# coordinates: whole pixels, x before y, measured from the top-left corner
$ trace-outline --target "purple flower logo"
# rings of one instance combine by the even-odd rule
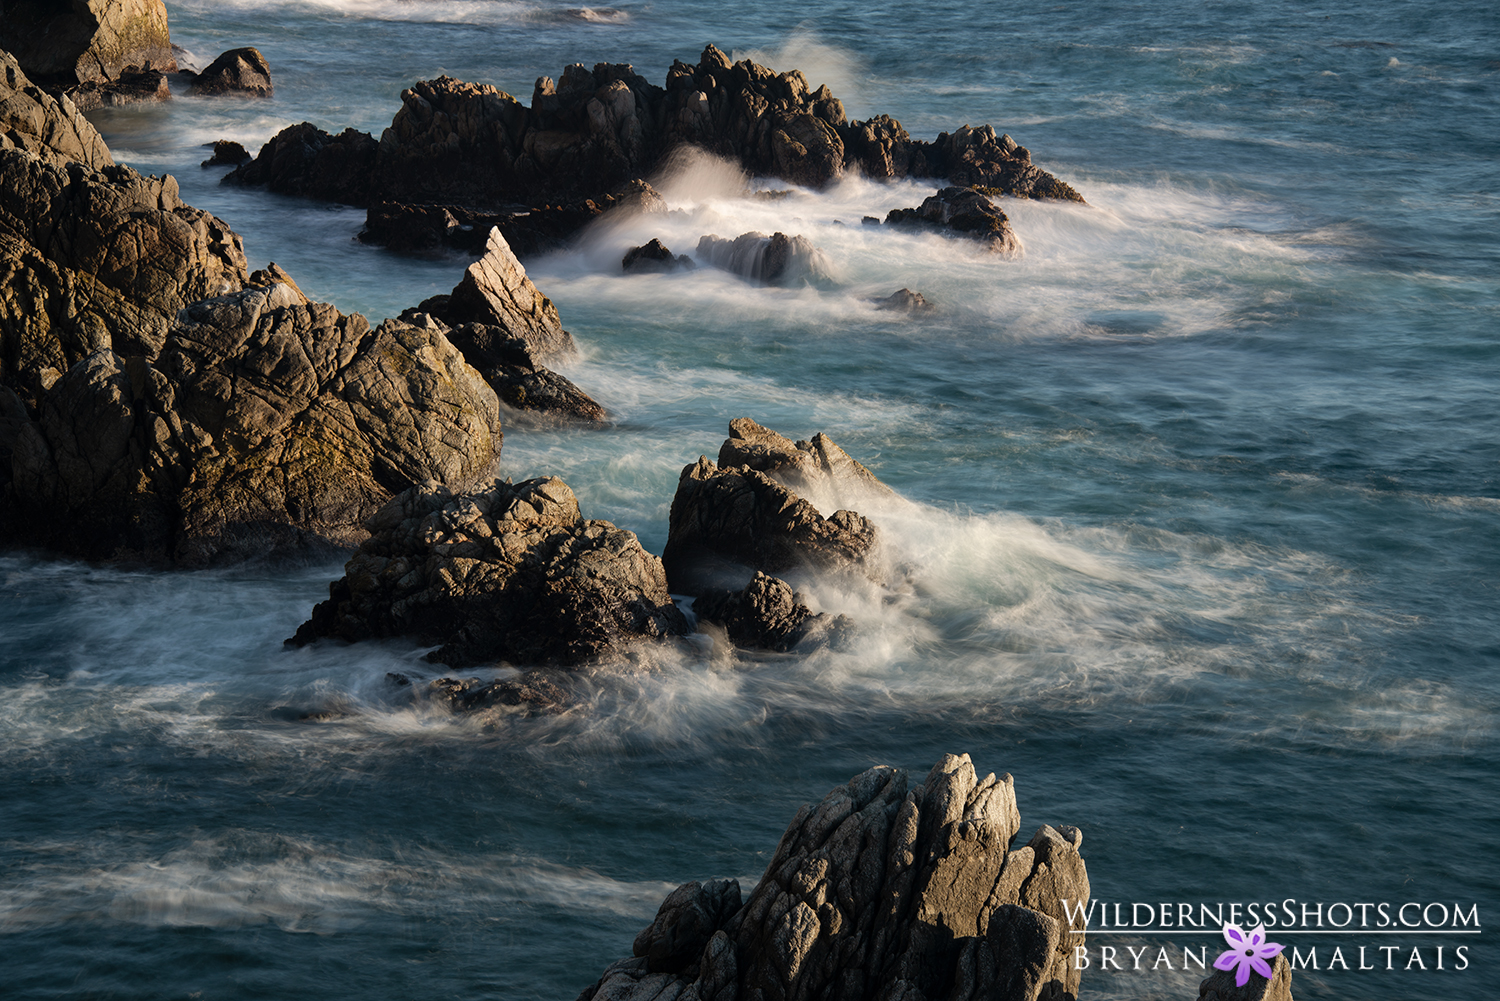
[[[1225,923],[1223,930],[1223,935],[1230,948],[1221,954],[1212,965],[1221,972],[1237,968],[1236,985],[1243,988],[1247,983],[1252,969],[1268,980],[1272,977],[1273,971],[1267,961],[1281,953],[1284,948],[1281,944],[1267,942],[1264,926],[1260,925],[1247,933],[1232,923]]]

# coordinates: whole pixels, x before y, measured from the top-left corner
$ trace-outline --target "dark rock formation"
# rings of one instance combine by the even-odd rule
[[[0,48],[11,52],[25,72],[40,84],[63,87],[90,82],[104,82],[117,80],[128,67],[169,72],[177,69],[169,37],[166,8],[161,0],[9,0],[0,13]]]
[[[653,923],[634,942],[635,959],[617,962],[580,995],[580,1001],[704,1001],[826,999],[830,1001],[1039,1001],[1076,999],[1081,975],[1068,963],[1074,947],[1084,943],[1082,920],[1069,921],[1069,909],[1086,908],[1090,891],[1077,828],[1042,826],[1024,848],[1010,849],[1020,825],[1011,776],[978,778],[968,756],[948,756],[935,766],[922,784],[909,790],[906,772],[885,766],[870,769],[830,793],[817,807],[802,806],[783,836],[761,880],[741,907],[735,882],[687,883],[667,898]]]
[[[1021,255],[1022,247],[1003,211],[984,193],[973,188],[950,186],[927,198],[918,208],[892,210],[885,221],[889,225],[952,232],[983,243],[992,251],[1012,256]]]
[[[731,424],[731,437],[721,448],[718,466],[705,456],[684,468],[671,507],[669,538],[662,556],[673,591],[698,595],[712,589],[741,589],[758,571],[775,572],[798,568],[876,573],[870,561],[878,535],[875,524],[853,510],[839,509],[828,518],[787,484],[798,484],[811,491],[840,486],[865,496],[888,489],[822,434],[809,442],[793,443],[743,417]]]
[[[250,155],[240,143],[229,140],[218,140],[211,144],[213,152],[211,157],[201,163],[201,167],[224,166],[234,166],[251,160]]]
[[[273,96],[273,86],[268,62],[259,50],[253,47],[241,47],[224,52],[192,80],[189,93],[201,96],[234,95],[269,97]]]
[[[812,612],[785,581],[757,572],[751,582],[741,591],[709,591],[694,600],[693,610],[700,619],[724,626],[730,641],[738,647],[767,649],[780,652],[788,651],[809,639],[835,642],[851,625],[847,617]]]
[[[666,165],[674,152],[691,146],[734,161],[752,173],[819,188],[854,170],[882,179],[916,176],[949,177],[954,184],[981,185],[1015,196],[1083,201],[1077,191],[1031,164],[1029,152],[987,126],[942,134],[933,142],[914,140],[889,116],[849,123],[841,103],[824,86],[812,91],[800,70],[777,73],[746,60],[735,63],[710,44],[695,66],[675,61],[662,88],[649,83],[627,64],[570,65],[558,80],[538,79],[529,105],[491,86],[445,78],[417,83],[402,93],[402,106],[380,138],[348,132],[337,141],[306,123],[278,135],[253,163],[229,176],[228,183],[269,184],[273,190],[365,206],[381,201],[500,210],[519,202],[528,206],[604,204]],[[295,168],[283,162],[293,154],[308,162]],[[322,162],[337,159],[337,170]]]
[[[686,633],[686,621],[669,596],[661,561],[641,548],[635,536],[604,521],[584,521],[572,491],[556,477],[498,484],[474,493],[459,494],[431,483],[402,492],[368,521],[370,535],[346,566],[346,575],[330,586],[330,599],[318,605],[290,643],[300,645],[325,635],[353,642],[371,637],[406,635],[441,646],[430,658],[453,666],[504,661],[528,665],[577,665],[603,657],[631,641]]]
[[[374,198],[377,142],[368,134],[350,128],[335,137],[307,122],[283,130],[265,144],[253,161],[244,164],[224,177],[222,184],[264,185],[277,192],[360,206],[367,206]]]
[[[555,305],[535,287],[498,229],[490,229],[485,255],[467,268],[463,278],[449,295],[426,300],[418,307],[453,327],[473,323],[498,327],[510,338],[522,342],[534,360],[541,361],[572,356],[577,350],[571,335],[562,328]]]
[[[695,262],[686,255],[675,256],[659,239],[654,238],[646,244],[629,249],[622,259],[622,270],[628,273],[663,273],[678,270],[693,270],[696,266]]]
[[[461,680],[445,677],[430,682],[427,687],[428,696],[446,703],[453,711],[469,714],[498,715],[517,714],[527,716],[560,714],[568,707],[569,695],[553,672],[533,670],[514,677],[485,682],[475,678]]]
[[[117,78],[106,81],[90,80],[64,91],[81,113],[101,107],[164,101],[172,99],[166,73],[153,69],[131,66],[123,70]]]
[[[732,240],[712,235],[701,237],[695,253],[705,264],[736,274],[752,282],[768,285],[825,284],[830,278],[827,258],[809,241],[800,235],[792,237],[780,232],[768,236],[759,232],[748,232]]]
[[[54,97],[30,81],[13,55],[0,50],[0,150],[17,149],[30,153],[56,166],[73,161],[95,169],[113,166],[114,162],[102,138],[68,97]]]
[[[566,378],[540,365],[525,341],[494,325],[467,323],[445,331],[448,337],[492,387],[503,404],[536,419],[570,421],[588,424],[602,424],[608,419],[604,408]]]
[[[1200,983],[1199,1001],[1293,1001],[1291,992],[1292,972],[1290,964],[1285,955],[1277,955],[1272,964],[1273,975],[1269,980],[1252,972],[1247,983],[1242,988],[1236,985],[1236,974],[1231,971],[1217,971]]]
[[[930,310],[934,307],[921,293],[913,291],[907,288],[901,288],[888,297],[872,300],[878,309],[906,313],[925,312]]]
[[[277,284],[199,302],[185,309],[157,350],[124,356],[107,347],[94,351],[53,382],[40,397],[37,417],[18,428],[10,446],[10,492],[16,515],[6,527],[14,538],[91,558],[133,558],[201,565],[321,545],[352,546],[366,536],[361,523],[396,492],[435,476],[461,487],[490,475],[501,444],[498,402],[489,388],[440,334],[389,321],[373,332],[359,315],[344,316],[327,304],[307,304],[291,287]]]

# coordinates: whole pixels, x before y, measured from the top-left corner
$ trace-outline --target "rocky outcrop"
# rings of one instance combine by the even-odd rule
[[[256,97],[271,97],[274,91],[268,62],[259,50],[253,47],[241,47],[224,52],[200,73],[193,77],[190,87],[190,93],[201,96],[236,95]]]
[[[34,412],[45,389],[84,357],[103,349],[152,357],[161,349],[175,315],[190,303],[243,287],[247,277],[241,240],[223,221],[181,202],[174,178],[143,177],[127,167],[108,165],[99,170],[20,150],[0,150],[0,384],[10,385]]]
[[[1070,921],[1070,910],[1086,909],[1090,891],[1077,828],[1041,826],[1025,847],[1011,849],[1020,824],[1011,776],[978,778],[968,755],[946,756],[912,789],[905,771],[880,765],[833,790],[817,807],[803,806],[791,822],[758,884],[742,904],[735,880],[683,884],[666,899],[652,924],[633,943],[634,958],[616,962],[578,1001],[621,1001],[646,997],[663,1001],[791,1001],[813,997],[836,1001],[978,1001],[984,999],[1072,1001],[1078,994],[1080,975],[1067,960],[1084,941],[1082,920]]]
[[[231,140],[218,140],[211,143],[212,155],[201,163],[201,167],[224,166],[234,166],[249,161],[251,157],[242,144]]]
[[[362,523],[394,493],[435,477],[464,488],[492,473],[501,444],[498,400],[442,334],[388,321],[373,332],[363,317],[306,301],[291,287],[278,283],[196,303],[183,310],[157,350],[126,355],[103,346],[72,366],[40,395],[36,418],[21,425],[10,446],[10,500],[16,515],[6,527],[13,538],[90,558],[130,558],[195,566],[322,546],[352,547],[366,536]]]
[[[557,80],[539,78],[528,104],[491,86],[445,78],[417,83],[402,93],[402,106],[379,138],[346,132],[338,142],[306,123],[278,135],[255,162],[229,176],[228,183],[269,184],[274,190],[366,206],[382,201],[499,211],[515,206],[604,204],[665,166],[676,151],[692,147],[734,161],[751,173],[820,188],[854,170],[874,178],[947,177],[955,184],[983,186],[1013,196],[1083,201],[1074,189],[1031,163],[1029,151],[987,126],[942,134],[933,143],[913,139],[889,116],[850,123],[841,102],[824,86],[813,90],[800,70],[778,73],[745,59],[736,63],[710,44],[695,65],[675,61],[662,88],[649,82],[627,64],[569,65]],[[357,150],[360,167],[349,171],[318,166],[324,160],[352,161]],[[283,161],[294,155],[308,162],[294,169]]]
[[[501,328],[511,338],[522,342],[532,357],[538,361],[569,357],[576,354],[576,346],[570,334],[562,328],[556,306],[531,283],[523,266],[512,251],[497,227],[490,230],[484,256],[466,269],[464,277],[448,296],[426,300],[419,307],[451,326],[473,323]]]
[[[1291,990],[1292,969],[1285,955],[1277,955],[1272,963],[1272,976],[1269,980],[1253,972],[1243,987],[1236,985],[1236,974],[1232,971],[1217,971],[1200,983],[1199,1001],[1293,1001]]]
[[[891,210],[886,219],[888,225],[950,232],[979,242],[992,251],[1010,256],[1020,256],[1022,247],[1005,214],[986,194],[973,188],[949,186],[929,197],[917,208]]]
[[[375,198],[375,165],[378,144],[370,135],[350,128],[335,136],[304,122],[281,131],[263,146],[256,157],[225,176],[221,183],[255,186],[264,185],[276,192],[365,207]]]
[[[635,536],[604,521],[583,520],[571,489],[554,477],[515,483],[497,483],[473,493],[457,493],[434,484],[422,484],[395,497],[367,523],[371,534],[347,565],[345,576],[330,586],[330,599],[318,606],[290,643],[301,644],[328,635],[351,642],[379,636],[411,636],[440,646],[430,659],[453,665],[507,662],[524,665],[579,665],[606,656],[628,643],[686,633],[686,619],[670,600],[661,561],[641,548]]]
[[[0,18],[0,47],[11,52],[28,75],[43,85],[69,87],[78,83],[115,81],[129,68],[170,72],[177,69],[169,37],[166,7],[158,0],[7,0]]]
[[[54,165],[73,161],[95,169],[113,166],[114,162],[102,138],[69,98],[53,96],[31,82],[14,56],[8,52],[0,51],[0,150],[16,149],[28,152]]]
[[[774,573],[788,570],[851,571],[878,576],[879,570],[872,561],[878,534],[874,523],[854,511],[842,508],[825,518],[788,483],[828,494],[835,484],[861,497],[888,489],[822,434],[810,442],[794,443],[742,417],[731,425],[731,438],[723,444],[717,465],[705,456],[683,469],[671,507],[669,536],[662,558],[675,593],[698,594],[717,589],[737,590],[753,579],[755,571]]]
[[[803,236],[788,236],[780,231],[771,235],[751,231],[731,240],[713,235],[701,237],[695,253],[707,265],[728,271],[757,284],[782,286],[827,283],[830,279],[830,265],[825,255]]]
[[[686,255],[675,256],[659,239],[654,238],[646,244],[632,248],[622,257],[622,270],[627,273],[664,273],[679,270],[693,270],[696,266],[695,262]]]
[[[467,323],[446,331],[448,337],[492,387],[503,404],[534,419],[592,424],[604,424],[608,418],[604,408],[568,379],[542,366],[525,341],[494,325]]]
[[[836,643],[851,625],[847,617],[812,612],[785,581],[757,572],[749,584],[740,591],[709,591],[694,600],[693,610],[699,619],[723,626],[731,643],[738,647],[786,652],[807,641]]]

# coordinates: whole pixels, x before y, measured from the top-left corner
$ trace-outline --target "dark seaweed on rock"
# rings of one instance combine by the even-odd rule
[[[794,816],[760,881],[743,903],[735,880],[686,883],[666,898],[654,922],[633,941],[634,958],[613,963],[578,1001],[797,1001],[814,998],[841,1001],[1074,1001],[1082,977],[1068,960],[1084,941],[1082,918],[1091,892],[1076,827],[1042,825],[1023,848],[1011,848],[1021,824],[1010,775],[978,777],[968,755],[947,755],[912,789],[905,771],[880,765],[861,774]]]

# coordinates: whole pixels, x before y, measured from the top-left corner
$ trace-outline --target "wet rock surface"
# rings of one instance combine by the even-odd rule
[[[693,610],[699,619],[723,626],[731,643],[738,647],[786,652],[807,641],[838,643],[852,624],[846,617],[812,612],[786,582],[759,572],[741,591],[708,591],[694,601]]]
[[[289,643],[301,645],[326,635],[352,642],[382,636],[409,636],[441,646],[429,659],[456,666],[502,662],[524,665],[577,666],[619,651],[626,644],[686,633],[687,621],[669,597],[661,561],[641,548],[635,536],[606,522],[583,520],[572,491],[557,478],[539,478],[518,484],[498,483],[471,493],[457,493],[430,482],[401,493],[369,520],[370,535],[347,565],[346,572]]]
[[[688,255],[675,255],[658,239],[654,238],[646,244],[632,248],[622,257],[622,270],[627,273],[664,273],[679,270],[693,270],[697,265]]]
[[[829,265],[825,256],[804,236],[792,236],[779,232],[770,235],[753,231],[731,239],[708,234],[701,238],[696,249],[697,258],[706,265],[730,272],[757,284],[782,286],[826,283],[829,279]]]
[[[992,251],[1009,256],[1020,256],[1023,248],[1003,211],[983,192],[967,187],[949,186],[929,197],[917,208],[891,210],[886,219],[887,225],[945,232],[977,241]]]
[[[920,293],[907,288],[901,288],[887,297],[872,300],[878,309],[903,313],[920,313],[929,311],[935,307]]]
[[[1084,942],[1081,920],[1069,922],[1069,908],[1086,907],[1090,891],[1077,828],[1042,825],[1024,848],[1011,848],[1021,825],[1010,775],[978,777],[968,756],[947,756],[914,788],[903,770],[881,765],[863,773],[796,814],[759,882],[742,905],[735,881],[684,884],[665,900],[654,922],[634,940],[634,959],[617,962],[580,995],[580,1001],[622,1001],[627,998],[714,1001],[826,998],[832,1001],[976,1001],[981,998],[1076,999],[1081,975],[1067,963],[1074,947]]]
[[[810,442],[795,443],[743,417],[731,424],[731,436],[721,448],[718,465],[705,456],[684,468],[671,507],[669,537],[662,557],[674,592],[697,595],[709,590],[738,590],[754,578],[755,571],[771,573],[796,569],[877,573],[872,560],[879,532],[870,520],[851,510],[841,508],[826,518],[788,483],[815,490],[840,481],[861,491],[888,489],[822,434]]]

